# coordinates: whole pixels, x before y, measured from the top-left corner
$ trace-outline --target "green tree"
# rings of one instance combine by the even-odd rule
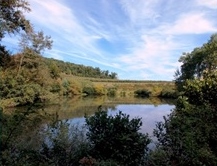
[[[112,71],[110,75],[109,75],[111,79],[117,79],[117,73],[113,72]]]
[[[215,35],[212,35],[209,41],[202,46],[194,49],[193,51],[189,53],[185,53],[180,57],[179,62],[180,62],[184,63],[182,64],[180,70],[177,70],[175,74],[175,81],[180,91],[187,79],[192,79],[197,78],[201,79],[203,75],[204,70],[205,71],[209,72],[213,70],[216,70],[217,64],[217,34],[213,34]]]
[[[216,135],[216,123],[213,117],[214,114],[211,106],[207,104],[198,106],[190,104],[186,98],[181,98],[178,102],[175,109],[168,117],[164,117],[164,121],[157,123],[156,127],[158,127],[154,130],[154,134],[158,139],[157,147],[154,152],[150,156],[149,165],[156,165],[160,160],[160,165],[179,165],[184,166],[189,165],[193,166],[204,165],[212,166],[217,164]],[[156,153],[158,155],[156,158]],[[155,155],[155,157],[152,156]]]
[[[183,87],[185,96],[188,97],[188,101],[192,104],[197,105],[203,105],[207,103],[211,105],[216,112],[217,110],[217,101],[216,103],[217,97],[217,71],[214,71],[210,72],[205,72],[203,75],[203,79],[199,80],[200,79],[188,80],[186,82],[186,86]]]
[[[20,43],[19,43],[21,48],[23,49],[21,50],[26,50],[27,48],[32,50],[38,54],[40,54],[46,49],[51,49],[52,47],[52,45],[53,41],[52,41],[50,36],[45,36],[43,32],[43,31],[36,32],[32,31],[31,33],[22,34],[21,37]]]
[[[143,134],[139,132],[141,125],[142,125],[141,118],[136,118],[130,119],[129,115],[124,114],[120,112],[114,116],[109,115],[104,111],[100,110],[90,117],[85,116],[88,130],[87,137],[91,144],[92,148],[92,153],[94,158],[102,160],[111,160],[115,161],[120,164],[125,166],[130,165],[134,166],[135,165],[139,165],[144,162],[144,158],[148,149],[147,146],[150,142],[150,140],[147,134]]]
[[[11,62],[11,56],[9,52],[9,51],[6,50],[4,46],[0,45],[0,69],[2,67],[3,68],[7,68],[8,67],[10,62]]]
[[[36,57],[34,56],[35,54],[40,55],[42,50],[43,52],[46,49],[51,49],[53,41],[52,41],[50,36],[44,36],[43,32],[42,31],[38,32],[33,32],[33,31],[30,33],[22,34],[22,36],[19,44],[22,50],[20,61],[17,74],[18,76],[20,73],[20,72],[24,59],[24,57],[28,55],[29,56]]]
[[[180,58],[183,63],[179,72],[178,82],[179,89],[182,90],[182,97],[179,97],[176,107],[168,117],[164,117],[164,121],[157,123],[157,127],[154,131],[154,135],[158,138],[157,148],[154,152],[150,154],[148,165],[179,165],[183,166],[190,165],[195,166],[202,165],[200,166],[207,165],[208,166],[217,165],[217,150],[216,146],[217,142],[217,103],[216,105],[217,97],[217,73],[216,69],[217,63],[217,56],[216,52],[217,44],[217,36],[216,34],[210,37],[212,38],[200,48],[196,48],[190,53]]]
[[[6,33],[12,34],[10,33],[15,34],[16,32],[20,32],[20,30],[24,30],[25,32],[29,32],[33,29],[32,28],[29,21],[25,18],[24,12],[28,12],[30,11],[29,4],[26,0],[1,0],[0,3],[0,42]]]
[[[61,75],[59,75],[60,73],[60,71],[57,65],[55,64],[57,63],[55,63],[51,61],[51,62],[48,67],[49,67],[51,77],[56,79],[57,78]]]

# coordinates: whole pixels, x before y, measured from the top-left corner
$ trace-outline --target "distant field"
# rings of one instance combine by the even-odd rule
[[[94,82],[106,82],[121,83],[169,83],[174,84],[174,82],[172,81],[164,81],[148,80],[127,80],[111,79],[105,79],[97,78],[87,77],[83,77],[68,75],[63,76],[65,77],[72,78],[80,80],[88,80]]]
[[[175,87],[175,86],[174,82],[170,81],[163,81],[143,80],[127,80],[107,79],[94,78],[86,77],[81,77],[69,75],[65,75],[62,77],[71,80],[75,80],[84,86],[92,86],[97,90],[103,93],[107,93],[106,91],[113,89],[118,96],[130,96],[134,95],[134,92],[138,90],[147,90],[151,92],[151,96],[159,96],[159,94],[163,91],[174,91]]]
[[[91,78],[85,78],[87,79],[94,82],[106,82],[121,83],[174,83],[171,81],[160,81],[146,80],[124,80],[110,79],[105,79]]]

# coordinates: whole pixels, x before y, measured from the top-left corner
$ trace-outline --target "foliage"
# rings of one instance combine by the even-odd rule
[[[152,94],[151,93],[150,91],[146,89],[141,89],[143,90],[137,90],[133,93],[137,96],[140,97],[148,97]]]
[[[49,124],[44,134],[46,139],[42,146],[42,148],[40,152],[40,156],[43,158],[44,162],[49,164],[50,165],[58,165],[62,166],[67,165],[79,165],[79,162],[83,157],[88,155],[89,150],[89,146],[87,141],[85,137],[85,133],[84,128],[80,128],[77,126],[70,125],[67,121],[62,121],[58,120]]]
[[[57,65],[51,61],[49,65],[48,63],[48,69],[49,67],[50,74],[52,78],[57,79],[59,76],[60,78],[60,71]]]
[[[70,126],[67,121],[62,121],[58,120],[58,115],[54,116],[55,115],[43,114],[42,110],[39,112],[34,111],[34,106],[24,111],[17,111],[10,114],[6,114],[1,111],[1,118],[0,124],[2,128],[1,135],[1,148],[0,161],[1,165],[61,165],[79,165],[79,161],[88,154],[89,150],[89,146],[86,140],[84,128],[79,128],[76,126]],[[47,125],[45,127],[45,121]]]
[[[32,31],[31,33],[22,34],[21,37],[21,39],[19,44],[21,48],[22,48],[24,52],[26,48],[27,49],[30,49],[34,51],[35,53],[39,54],[46,49],[51,49],[52,47],[52,45],[53,41],[52,41],[50,36],[45,36],[43,32],[43,31],[36,32]]]
[[[107,91],[107,96],[115,96],[116,94],[117,89],[115,88],[108,88]]]
[[[110,74],[108,70],[104,71],[99,68],[100,67],[95,67],[80,65],[68,62],[63,62],[65,61],[58,60],[51,58],[45,58],[45,61],[48,66],[52,65],[51,64],[56,66],[58,69],[58,71],[64,73],[68,75],[72,75],[77,76],[86,77],[110,79],[117,79],[117,73],[111,72]]]
[[[101,95],[105,95],[106,93],[106,92],[105,88],[101,85],[96,85],[94,86],[95,94],[99,96]]]
[[[162,90],[158,96],[159,97],[165,98],[176,99],[178,98],[178,92],[175,90],[167,88],[163,89]]]
[[[205,72],[203,75],[203,79],[199,80],[198,79],[186,81],[186,86],[183,87],[185,91],[184,90],[184,95],[188,97],[188,101],[192,104],[197,105],[202,105],[206,103],[208,103],[215,109],[217,109],[217,105],[216,101],[217,97],[217,71],[212,71],[214,72]]]
[[[3,37],[4,37],[5,33],[9,33],[16,34],[14,33],[21,31],[19,30],[23,30],[26,32],[30,32],[32,28],[29,21],[25,18],[24,14],[24,10],[25,12],[29,12],[30,11],[29,4],[26,0],[1,0],[0,3],[0,21],[1,19],[0,26],[0,42]]]
[[[180,98],[177,104],[176,108],[168,117],[164,117],[164,122],[157,123],[157,129],[154,130],[154,134],[158,139],[157,149],[156,152],[161,152],[160,157],[164,156],[164,165],[211,165],[216,165],[217,163],[216,149],[215,146],[217,140],[216,137],[216,122],[213,121],[213,115],[212,110],[209,105],[199,106],[192,105],[184,98]],[[159,159],[162,162],[161,158],[156,158],[149,163],[157,163]]]
[[[39,62],[41,62],[40,57],[30,54],[31,55],[27,54],[26,58],[23,62],[22,67],[19,74],[14,71],[15,66],[13,65],[4,70],[0,71],[2,73],[0,81],[0,98],[5,99],[15,99],[13,100],[21,105],[24,105],[28,103],[32,103],[36,101],[44,101],[48,93],[45,89],[47,85],[48,77],[46,77],[46,68],[43,72],[40,70],[43,70],[43,65]]]
[[[29,108],[23,111],[18,111],[18,110],[9,114],[4,113],[2,109],[1,111],[1,115],[0,124],[2,128],[1,135],[0,140],[1,138],[1,150],[0,159],[1,165],[13,165],[16,163],[17,165],[21,165],[25,164],[25,162],[30,155],[32,150],[38,150],[38,146],[40,145],[42,140],[41,139],[39,134],[41,122],[42,124],[45,118],[43,112],[37,112],[32,108],[34,107],[29,107]]]
[[[140,126],[141,128],[142,123],[140,118],[135,118],[130,120],[129,115],[124,114],[120,112],[114,116],[109,115],[104,111],[100,110],[90,117],[85,116],[88,130],[87,133],[87,137],[91,144],[93,157],[99,159],[106,160],[110,159],[117,162],[122,165],[139,165],[144,162],[144,158],[148,150],[147,145],[151,142],[147,134],[143,134],[139,132]]]
[[[95,165],[93,166],[121,166],[118,164],[119,163],[112,160],[108,160],[104,161],[105,160],[99,160],[101,161],[96,161]]]
[[[95,91],[94,87],[90,86],[85,86],[82,91],[84,94],[89,95],[96,95],[96,91]]]
[[[216,146],[217,142],[217,124],[216,120],[217,116],[217,106],[216,102],[217,98],[217,88],[216,53],[216,35],[213,35],[208,43],[204,44],[201,48],[197,48],[189,54],[181,58],[183,63],[180,74],[177,80],[178,82],[178,89],[181,90],[182,97],[180,96],[177,102],[176,107],[168,117],[164,117],[164,121],[157,123],[154,133],[158,140],[157,147],[149,156],[148,165],[190,165],[194,166],[201,165],[209,165],[207,166],[217,165],[217,150]]]
[[[55,81],[52,85],[51,83],[51,87],[50,91],[53,93],[57,93],[61,91],[61,84],[59,82]]]
[[[215,35],[212,35],[209,41],[202,46],[198,48],[195,48],[192,52],[188,53],[184,53],[183,56],[180,57],[179,62],[180,62],[184,63],[182,64],[180,70],[177,70],[175,74],[175,80],[176,84],[180,90],[182,90],[181,89],[185,83],[186,80],[191,79],[198,78],[198,79],[202,78],[204,71],[210,72],[211,71],[216,69],[217,63],[217,58],[216,54],[217,46],[217,34],[213,34]]]
[[[11,62],[11,57],[9,51],[7,51],[5,47],[1,45],[0,46],[0,68],[7,68],[8,67],[10,62]]]
[[[39,85],[37,84],[27,84],[29,85],[25,85],[21,87],[20,88],[20,89],[15,92],[17,94],[14,97],[15,102],[19,103],[20,105],[24,105],[32,103],[39,101],[43,101],[44,92],[43,91]]]

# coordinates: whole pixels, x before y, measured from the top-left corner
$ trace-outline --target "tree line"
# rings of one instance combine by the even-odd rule
[[[58,75],[60,73],[64,73],[68,75],[72,75],[76,76],[85,77],[99,78],[108,79],[117,79],[117,73],[113,72],[110,73],[108,70],[102,70],[98,67],[94,67],[96,68],[89,66],[81,65],[68,62],[66,62],[59,60],[51,58],[45,58],[45,62],[52,71],[54,75]]]

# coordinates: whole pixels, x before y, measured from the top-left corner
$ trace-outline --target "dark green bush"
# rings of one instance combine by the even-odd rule
[[[137,90],[134,92],[135,96],[140,97],[148,97],[152,94],[151,93],[149,90],[143,89],[141,90]]]
[[[89,155],[89,144],[86,139],[85,137],[85,133],[84,128],[80,128],[77,126],[70,125],[67,121],[57,121],[52,124],[48,125],[47,131],[43,133],[45,137],[45,142],[44,142],[40,152],[40,158],[52,165],[52,164],[61,166],[70,165],[79,165],[79,161],[85,156]]]
[[[82,91],[84,94],[89,95],[95,95],[96,93],[95,89],[93,88],[95,87],[84,87]]]
[[[166,98],[177,99],[178,97],[178,92],[176,90],[164,89],[163,89],[158,97]]]
[[[142,125],[141,118],[134,118],[130,120],[129,115],[124,114],[120,112],[114,116],[110,116],[104,111],[100,110],[90,117],[85,117],[88,130],[87,137],[90,142],[92,149],[92,154],[94,158],[102,160],[113,160],[121,165],[130,166],[139,165],[144,162],[144,158],[148,150],[147,145],[151,142],[147,134],[143,134],[139,132],[141,125]]]
[[[116,94],[116,88],[108,88],[107,92],[107,96],[115,96]]]
[[[56,82],[54,82],[51,86],[50,92],[57,93],[61,91],[61,87],[60,83]]]

